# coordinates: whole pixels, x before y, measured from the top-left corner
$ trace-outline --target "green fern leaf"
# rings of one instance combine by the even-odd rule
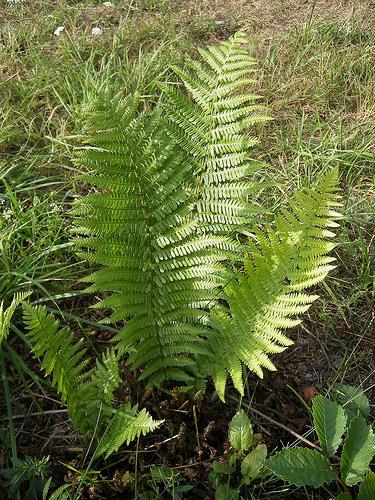
[[[139,412],[137,406],[132,407],[127,403],[114,410],[114,414],[109,422],[104,434],[103,435],[95,452],[95,458],[104,454],[107,459],[112,453],[116,452],[123,443],[129,444],[134,440],[154,430],[162,424],[163,420],[157,421],[153,420],[149,413],[144,409]]]
[[[210,356],[204,340],[209,333],[206,323],[206,307],[220,296],[222,286],[228,275],[224,261],[240,248],[239,243],[222,235],[197,234],[198,221],[193,209],[192,195],[196,181],[191,166],[178,146],[171,141],[159,110],[147,114],[137,112],[136,98],[132,97],[122,102],[114,100],[94,106],[87,128],[90,132],[85,141],[89,146],[81,151],[78,162],[91,170],[90,181],[102,191],[87,196],[78,202],[72,212],[77,216],[76,231],[78,235],[75,241],[87,261],[99,264],[103,267],[84,280],[95,282],[87,290],[111,293],[97,307],[114,309],[110,321],[127,320],[127,324],[114,338],[120,353],[127,352],[129,345],[135,347],[127,362],[134,369],[142,368],[140,379],[147,379],[151,385],[158,385],[169,378],[190,384],[197,373],[196,355]],[[236,208],[229,205],[222,217],[231,218]],[[96,125],[96,121],[103,121],[103,126]]]
[[[1,301],[0,306],[0,347],[3,340],[5,340],[8,335],[12,317],[17,307],[24,302],[24,301],[32,292],[19,292],[14,295],[11,303],[8,308],[4,310],[4,303],[5,302]]]
[[[41,366],[47,375],[52,374],[52,386],[56,388],[62,399],[62,402],[67,404],[70,417],[75,425],[82,430],[86,430],[87,421],[82,396],[90,388],[89,384],[90,372],[87,368],[89,360],[86,356],[86,351],[82,346],[82,342],[76,340],[70,331],[65,328],[59,329],[59,322],[55,320],[52,314],[48,314],[46,308],[41,306],[33,307],[26,303],[23,305],[24,311],[24,320],[27,330],[27,336],[31,343],[34,356],[41,359]]]
[[[99,447],[100,454],[106,453],[106,457],[119,448],[123,442],[128,443],[154,429],[160,422],[154,421],[146,410],[139,411],[137,406],[131,407],[130,402],[117,409],[112,406],[115,391],[121,383],[118,354],[112,348],[103,353],[101,360],[97,359],[94,367],[90,368],[91,362],[82,346],[82,342],[76,340],[71,332],[66,328],[59,328],[59,322],[55,320],[52,314],[48,314],[46,308],[41,306],[33,307],[25,303],[24,308],[24,320],[28,331],[27,336],[33,347],[34,356],[41,358],[41,365],[45,372],[52,375],[52,384],[60,394],[63,402],[67,405],[68,411],[74,425],[83,432],[93,432],[99,425],[99,429],[108,426],[108,430]]]
[[[247,135],[247,129],[254,124],[269,119],[262,114],[264,108],[254,102],[260,97],[243,90],[255,82],[249,77],[254,73],[255,61],[243,47],[248,42],[243,33],[239,32],[218,46],[199,50],[203,63],[190,59],[186,59],[186,69],[173,68],[193,101],[171,86],[165,85],[163,89],[168,99],[165,108],[169,121],[171,134],[184,150],[195,167],[196,174],[201,177],[195,189],[195,208],[199,220],[198,230],[216,234],[231,235],[248,225],[259,210],[249,202],[249,197],[254,196],[256,189],[252,183],[244,182],[246,177],[254,173],[260,165],[251,158],[252,149],[259,141]]]
[[[317,187],[297,194],[291,204],[293,212],[283,211],[282,215],[276,217],[275,228],[269,226],[266,231],[254,230],[258,243],[249,243],[250,255],[244,259],[245,273],[241,273],[225,289],[228,308],[219,305],[212,310],[210,324],[216,333],[208,338],[216,362],[213,366],[207,362],[206,369],[213,375],[220,397],[224,397],[223,384],[226,374],[230,375],[237,390],[243,395],[242,370],[242,362],[259,376],[263,377],[263,369],[275,370],[275,366],[269,358],[269,354],[281,352],[292,343],[281,330],[297,326],[300,322],[298,315],[306,311],[318,296],[308,295],[301,291],[323,280],[333,267],[331,263],[334,259],[325,255],[335,246],[327,240],[326,228],[332,225],[332,210],[339,205],[336,190],[338,171],[334,170],[321,181]]]

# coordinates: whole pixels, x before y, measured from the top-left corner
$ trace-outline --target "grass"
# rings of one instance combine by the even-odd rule
[[[231,2],[150,0],[115,1],[108,8],[98,1],[28,0],[18,4],[4,3],[0,6],[0,99],[0,298],[7,305],[17,291],[33,289],[33,300],[48,300],[51,307],[68,309],[72,319],[82,316],[90,328],[89,337],[100,343],[106,331],[97,327],[97,317],[84,315],[88,298],[74,296],[82,266],[73,256],[68,241],[69,216],[65,213],[78,193],[74,180],[75,170],[71,162],[77,137],[81,130],[83,110],[99,90],[106,89],[124,94],[137,90],[152,102],[158,92],[157,82],[170,78],[169,65],[183,63],[184,53],[196,54],[198,46],[225,38],[244,25],[252,41],[254,55],[259,61],[258,90],[274,119],[257,130],[262,142],[258,155],[269,164],[263,175],[273,181],[266,200],[272,210],[285,203],[285,195],[302,184],[314,181],[326,170],[336,165],[340,166],[345,217],[339,235],[339,245],[336,250],[338,269],[328,280],[321,299],[306,321],[306,329],[295,332],[296,346],[279,363],[283,391],[289,383],[300,393],[304,387],[313,386],[327,391],[335,381],[345,381],[365,388],[370,395],[375,382],[374,349],[375,260],[374,255],[375,191],[374,160],[375,73],[374,64],[375,33],[371,25],[370,1],[357,2],[357,10],[338,9],[326,9],[318,2],[313,12],[301,4],[297,7],[275,0],[269,10],[254,11],[240,0]],[[16,374],[23,371],[20,363],[17,373],[7,369],[6,382],[13,386],[15,402],[21,397],[22,390],[31,393],[36,382],[26,371],[23,383],[16,384]],[[263,393],[270,394],[273,378],[267,377],[265,382],[250,382],[255,404]],[[14,432],[10,436],[3,432],[0,437],[5,447],[1,458],[2,464],[9,465],[9,437],[15,457]],[[271,481],[260,497],[284,498],[285,490]],[[12,341],[13,350],[3,352],[7,360],[25,353]],[[298,374],[297,379],[288,374],[288,363]],[[58,37],[53,34],[58,25],[66,28]],[[92,27],[101,27],[102,35],[93,36]],[[270,403],[270,412],[280,411],[280,405]],[[29,398],[30,412],[37,404]],[[74,298],[61,297],[68,290]]]

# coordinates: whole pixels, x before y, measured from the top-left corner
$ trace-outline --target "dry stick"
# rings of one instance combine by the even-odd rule
[[[215,460],[219,460],[220,459],[229,456],[227,455],[221,455],[214,458],[209,459],[198,462],[197,462],[190,464],[183,465],[177,466],[173,466],[169,468],[171,469],[181,469],[188,468],[200,465],[207,463],[210,463]],[[148,466],[146,467],[152,467],[152,465]]]
[[[159,446],[166,443],[178,438],[180,435],[181,434],[177,434],[173,436],[164,440],[153,444],[147,447],[146,447],[144,451],[147,451],[151,449]]]
[[[198,448],[198,452],[200,453],[201,449],[200,445],[199,434],[198,424],[196,410],[196,405],[193,405],[193,411],[195,427],[196,432],[196,436]]]
[[[295,437],[306,444],[315,449],[321,452],[323,452],[322,448],[314,443],[283,424],[266,415],[260,411],[242,402],[241,404],[248,410],[257,415],[272,423],[282,429],[288,432]],[[331,457],[335,460],[340,462],[340,457],[334,455]],[[230,399],[234,402],[237,402],[236,398],[231,397]]]
[[[69,411],[65,409],[61,409],[59,410],[49,410],[38,412],[33,412],[31,413],[14,415],[13,418],[14,419],[18,419],[25,418],[31,416],[39,416],[53,414],[66,413]]]
[[[20,71],[18,70],[16,73],[8,77],[2,82],[3,84],[9,81],[19,75]]]

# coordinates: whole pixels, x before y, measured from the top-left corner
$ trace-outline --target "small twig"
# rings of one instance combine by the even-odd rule
[[[9,76],[2,82],[3,84],[9,81],[19,75],[20,71],[19,70],[14,74]]]
[[[180,435],[181,434],[177,434],[173,436],[164,440],[153,444],[147,447],[146,447],[144,451],[147,451],[151,449],[159,446],[166,443],[171,441],[179,437]]]
[[[213,461],[217,460],[226,456],[227,455],[221,455],[219,456],[198,462],[192,463],[193,464],[188,464],[177,466],[173,466],[169,468],[171,469],[181,469],[188,468],[200,465],[207,463],[211,463]]]
[[[40,394],[32,392],[31,393],[31,394],[37,397],[48,400],[54,402],[58,404],[61,404],[61,401],[58,400],[45,395]]]
[[[198,423],[197,418],[196,409],[196,405],[193,405],[193,411],[195,427],[196,432],[196,436],[198,448],[198,452],[200,452],[201,451],[199,435]]]
[[[176,411],[182,411],[185,406],[188,405],[189,401],[190,400],[186,400]]]
[[[258,426],[262,433],[264,433],[271,437],[272,435],[270,431],[263,426],[262,425],[258,425]]]
[[[31,416],[39,416],[51,414],[67,413],[69,411],[66,409],[62,409],[58,410],[49,410],[38,412],[33,412],[25,414],[23,414],[13,415],[13,419],[18,419],[25,418]]]

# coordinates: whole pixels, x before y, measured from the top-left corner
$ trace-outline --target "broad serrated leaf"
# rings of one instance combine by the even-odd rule
[[[252,426],[250,420],[247,415],[243,410],[239,410],[232,419],[229,425],[228,437],[231,445],[234,448],[238,451],[243,452],[250,448],[253,438],[253,433]]]
[[[250,484],[251,480],[257,478],[261,470],[264,465],[264,461],[267,455],[267,448],[265,444],[260,444],[245,457],[242,462],[241,467],[241,471],[244,483],[245,484]]]
[[[347,437],[343,447],[341,462],[341,475],[344,482],[350,486],[357,484],[368,470],[369,465],[375,453],[375,443],[374,434],[371,425],[367,425],[362,416],[356,416],[352,421],[349,428]]]
[[[215,500],[237,500],[240,498],[239,495],[239,490],[231,487],[230,486],[225,484],[220,484],[222,485],[219,485],[215,492]]]
[[[374,500],[375,498],[375,474],[374,472],[370,472],[365,478],[360,487],[359,493],[357,499],[358,500]]]
[[[333,455],[337,450],[346,427],[346,422],[347,420],[344,409],[339,405],[318,394],[313,400],[312,409],[315,430],[318,436],[321,445],[325,454],[329,456]]]
[[[336,384],[335,387],[338,402],[342,405],[345,410],[349,422],[358,414],[358,410],[362,414],[364,418],[367,418],[370,412],[370,407],[368,399],[362,390],[349,385],[343,384]]]
[[[308,486],[319,487],[326,483],[331,482],[336,478],[327,459],[320,453],[314,450],[311,450],[299,447],[293,448],[286,448],[269,459],[265,460],[265,466],[281,479],[298,486]]]
[[[230,474],[234,472],[235,471],[235,467],[227,463],[228,462],[222,463],[217,461],[213,463],[213,471],[220,474]]]

